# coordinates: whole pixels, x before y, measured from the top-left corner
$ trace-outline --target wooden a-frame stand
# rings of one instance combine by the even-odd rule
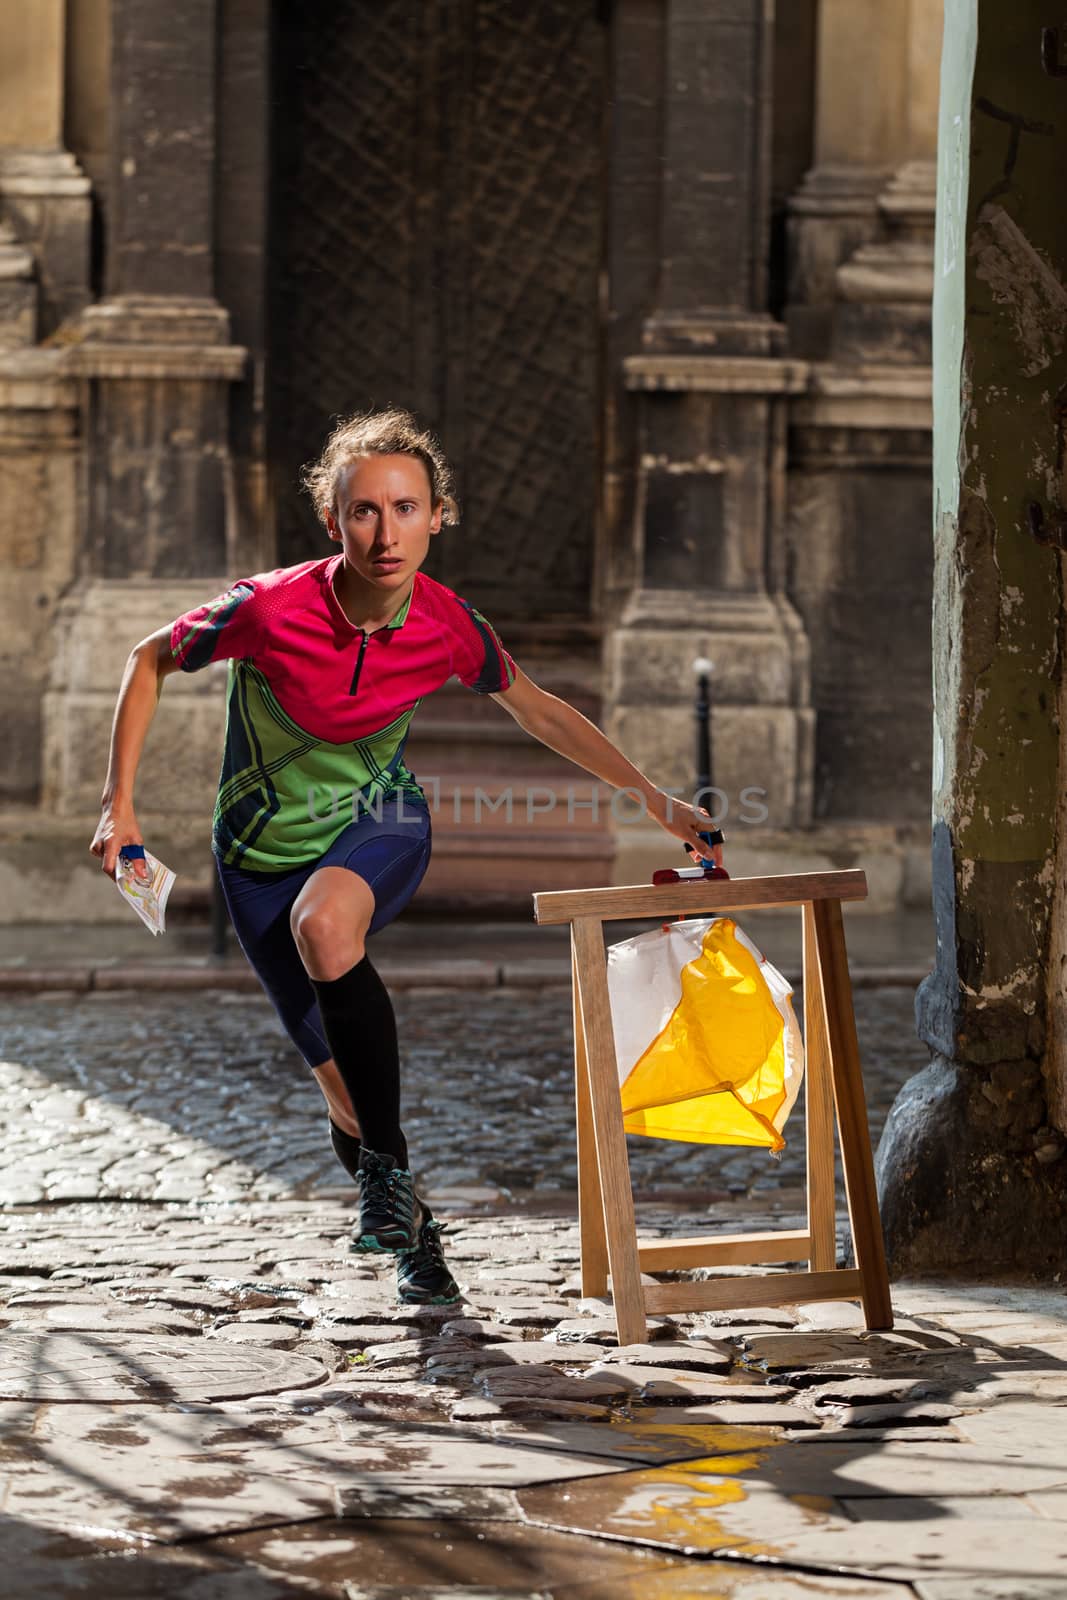
[[[867,1328],[890,1329],[892,1314],[845,946],[841,902],[867,897],[864,872],[843,871],[729,880],[684,881],[678,884],[545,892],[533,896],[538,924],[570,923],[573,979],[582,1295],[605,1297],[609,1278],[620,1345],[644,1341],[649,1314],[765,1306],[834,1299],[860,1299]],[[638,1242],[609,1001],[604,921],[676,917],[786,905],[802,907],[806,1076],[807,1221],[806,1229]],[[808,1270],[642,1286],[641,1275],[700,1267],[799,1261],[808,1261]],[[835,1267],[834,1122],[836,1113],[856,1267]]]

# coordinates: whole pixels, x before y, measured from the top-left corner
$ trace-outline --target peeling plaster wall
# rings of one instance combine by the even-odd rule
[[[1046,984],[1060,780],[1059,687],[1061,672],[1062,587],[1059,552],[1030,531],[1027,507],[1036,502],[1048,526],[1059,506],[1060,436],[1057,399],[1067,379],[1063,359],[1067,309],[1067,214],[1054,198],[1061,192],[1067,130],[1067,84],[1041,72],[1038,44],[1048,11],[1035,0],[1023,0],[1008,11],[991,0],[948,0],[945,17],[955,45],[943,82],[935,288],[935,409],[934,820],[938,971],[919,996],[919,1030],[934,1050],[963,1063],[980,1064],[1040,1058],[1045,1048]]]
[[[1048,1122],[1062,1134],[1067,1134],[1067,670],[1061,670],[1059,704],[1059,810],[1047,982],[1047,1010],[1048,1030],[1044,1069],[1048,1099]],[[1060,647],[1062,661],[1067,661],[1067,606],[1061,609]],[[1061,593],[1067,594],[1067,555],[1059,555]]]
[[[906,1083],[886,1120],[875,1163],[887,1257],[897,1274],[1031,1272],[1060,1281],[1067,1270],[1067,1145],[1063,1128],[1061,955],[1065,952],[1063,827],[1064,603],[1062,550],[1067,543],[1060,487],[1067,223],[1059,192],[1067,158],[1067,82],[1043,71],[1039,45],[1048,14],[1036,0],[947,0],[941,110],[934,313],[935,409],[935,521],[933,881],[938,960],[916,997],[917,1026],[935,1059]]]

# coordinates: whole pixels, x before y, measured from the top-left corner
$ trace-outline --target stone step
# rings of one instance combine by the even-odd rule
[[[577,811],[573,826],[567,822],[565,796],[554,812],[538,813],[528,828],[521,805],[514,807],[511,828],[501,812],[496,828],[473,825],[473,787],[462,783],[459,824],[442,808],[434,817],[434,859],[414,906],[418,913],[473,909],[531,917],[530,893],[554,888],[649,883],[653,868],[679,863],[682,850],[654,824],[591,827],[588,811]],[[873,824],[825,824],[806,830],[729,829],[726,865],[734,878],[859,866],[868,874],[869,899],[847,907],[848,917],[864,919],[886,913],[906,913],[914,920],[919,962],[931,946],[929,841],[925,829]],[[0,924],[127,923],[131,913],[87,851],[95,818],[92,811],[66,817],[33,808],[9,808],[0,820]],[[143,809],[138,816],[155,854],[180,874],[170,905],[177,911],[207,913],[212,887],[209,806],[177,814]],[[871,964],[911,970],[896,948],[887,947]],[[450,793],[443,783],[443,798],[450,809]]]

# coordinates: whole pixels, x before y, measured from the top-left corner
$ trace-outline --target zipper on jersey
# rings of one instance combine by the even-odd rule
[[[361,642],[350,686],[349,695],[356,695],[369,635],[365,630],[361,630]]]

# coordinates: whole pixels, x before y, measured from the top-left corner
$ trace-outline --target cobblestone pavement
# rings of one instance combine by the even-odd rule
[[[450,1308],[398,1306],[391,1267],[350,1253],[351,1187],[328,1153],[320,1097],[259,997],[112,993],[9,1000],[0,1008],[3,1144],[0,1178],[0,1527],[11,1599],[277,1600],[311,1594],[342,1600],[479,1600],[518,1596],[567,1600],[1062,1600],[1067,1587],[1067,1310],[1062,1290],[898,1286],[895,1331],[869,1334],[848,1303],[680,1315],[650,1321],[646,1344],[619,1349],[607,1301],[581,1299],[574,1195],[569,996],[554,989],[400,994],[409,1128],[433,1197],[450,1218],[445,1245],[465,1297]],[[797,1138],[779,1165],[765,1155],[631,1141],[646,1233],[795,1226],[800,1174]],[[901,1081],[921,1064],[907,989],[858,991],[856,1005],[875,1135]]]
[[[119,991],[82,996],[11,997],[0,1003],[0,1204],[102,1199],[174,1200],[304,1197],[348,1185],[327,1144],[324,1102],[261,996],[170,994],[144,996]],[[576,1186],[570,1005],[567,992],[552,989],[407,991],[396,996],[404,1062],[405,1123],[418,1171],[432,1199],[447,1205],[509,1194],[542,1203]],[[709,1204],[743,1198],[795,1208],[802,1179],[802,1118],[798,1105],[781,1162],[758,1150],[723,1150],[631,1138],[635,1191],[692,1202],[695,1191]],[[874,1140],[901,1083],[926,1062],[926,1052],[915,1038],[910,989],[857,990],[855,1002]]]
[[[1067,1317],[1061,1292],[899,1288],[895,1332],[866,1334],[850,1305],[680,1315],[650,1323],[647,1344],[619,1349],[605,1303],[579,1299],[575,1225],[513,1214],[454,1220],[448,1246],[466,1301],[444,1308],[397,1307],[388,1272],[346,1252],[349,1208],[337,1199],[214,1204],[80,1203],[8,1210],[0,1219],[0,1454],[5,1592],[15,1599],[277,1600],[311,1594],[346,1600],[428,1600],[524,1596],[579,1600],[1060,1600],[1067,1586]],[[705,1222],[657,1214],[677,1232]]]

